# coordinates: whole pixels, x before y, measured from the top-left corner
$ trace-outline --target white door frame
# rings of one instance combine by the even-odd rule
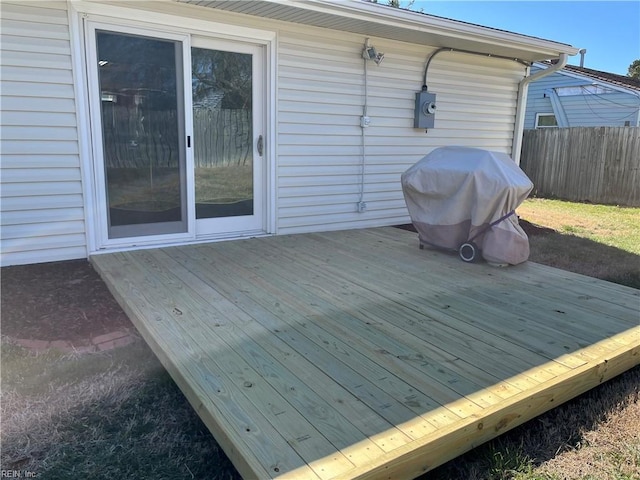
[[[90,114],[93,136],[92,140],[93,164],[94,192],[98,207],[96,211],[97,229],[97,237],[105,248],[131,245],[150,244],[166,241],[171,243],[191,240],[194,236],[192,226],[188,223],[189,214],[185,220],[186,232],[109,238],[109,221],[107,213],[108,200],[106,190],[106,180],[102,137],[101,96],[98,87],[98,64],[96,40],[96,30],[144,36],[164,40],[171,40],[181,43],[183,64],[182,72],[176,70],[176,75],[182,75],[183,86],[186,79],[186,64],[185,51],[190,48],[190,39],[188,35],[180,35],[142,28],[92,21],[87,21],[85,31],[87,50],[87,71]],[[187,202],[187,211],[189,208],[189,198],[194,197],[190,192],[193,188],[188,180],[189,166],[185,150],[185,154],[186,192],[182,202]],[[187,103],[186,86],[181,93],[185,118]]]
[[[252,147],[253,169],[254,214],[250,216],[214,218],[204,219],[195,219],[195,234],[198,239],[229,237],[236,235],[258,234],[265,232],[266,220],[266,195],[264,155],[259,154],[257,146],[257,137],[265,135],[265,127],[266,123],[264,101],[264,47],[260,45],[211,38],[199,35],[192,37],[191,47],[251,54],[253,59],[252,70],[253,81],[252,90],[252,118],[253,126]],[[191,158],[191,165],[195,165],[194,156],[194,148],[190,148],[188,154]],[[192,136],[194,146],[199,139]],[[193,132],[192,124],[187,130]],[[188,113],[190,123],[193,117]],[[194,172],[192,167],[190,174]]]
[[[202,8],[179,4],[161,5],[163,12],[153,11],[153,3],[143,5],[152,10],[138,10],[135,3],[120,5],[106,5],[80,0],[70,0],[69,11],[76,110],[78,118],[79,140],[88,254],[109,250],[119,250],[217,240],[217,236],[205,236],[198,238],[195,231],[195,212],[189,220],[188,233],[182,234],[116,239],[108,239],[105,230],[105,199],[99,196],[100,176],[96,154],[92,134],[99,125],[92,116],[94,111],[90,106],[91,82],[87,54],[91,49],[87,42],[88,22],[118,29],[130,28],[132,33],[144,31],[146,35],[184,39],[183,48],[189,51],[184,57],[185,63],[190,58],[190,41],[192,35],[250,43],[262,46],[264,50],[264,79],[265,83],[264,122],[265,147],[262,162],[264,173],[264,195],[265,213],[263,234],[276,233],[276,79],[277,37],[275,32],[228,24],[207,20]],[[192,182],[188,182],[188,202],[195,201]],[[240,232],[231,237],[254,236],[260,232]],[[187,171],[193,171],[192,155],[187,155]],[[222,12],[210,12],[218,20]],[[184,68],[185,77],[190,76],[190,69]],[[194,8],[198,8],[197,14],[190,18]],[[185,78],[185,86],[190,84],[191,78]],[[130,19],[133,18],[145,18],[144,22]],[[230,235],[222,235],[218,238],[230,238]],[[166,13],[169,9],[176,12]],[[185,126],[190,127],[191,120]]]

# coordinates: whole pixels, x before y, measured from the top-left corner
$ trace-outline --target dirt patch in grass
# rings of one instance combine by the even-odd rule
[[[2,268],[0,276],[2,323],[2,335],[8,337],[51,341],[64,340],[72,342],[75,346],[84,345],[87,339],[119,330],[134,330],[133,325],[112,296],[98,275],[87,260],[70,261],[7,267]]]
[[[541,464],[539,472],[560,477],[605,479],[610,478],[640,478],[640,443],[637,438],[640,431],[640,402],[638,398],[638,385],[640,385],[640,372],[636,368],[635,375],[629,374],[621,379],[619,385],[625,384],[630,394],[619,403],[608,408],[597,417],[594,428],[580,432],[579,440],[575,446]],[[602,396],[592,397],[586,403],[588,407],[597,402]],[[596,404],[594,410],[599,410],[601,406]],[[611,389],[603,395],[611,395]]]
[[[624,250],[574,235],[553,232],[547,235],[534,238],[530,238],[530,260],[539,263],[628,286],[635,288],[640,288],[640,257]]]
[[[535,236],[546,235],[556,232],[553,229],[532,223],[527,221],[523,219],[519,219],[519,223],[521,227],[525,232],[529,238]]]

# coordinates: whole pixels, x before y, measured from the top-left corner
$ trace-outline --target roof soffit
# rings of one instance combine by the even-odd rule
[[[277,20],[357,33],[366,36],[387,38],[405,42],[435,47],[443,47],[477,51],[483,53],[516,58],[531,62],[558,57],[560,53],[575,55],[578,50],[572,46],[547,40],[429,15],[391,8],[376,4],[358,1],[312,0],[176,0],[178,2]]]

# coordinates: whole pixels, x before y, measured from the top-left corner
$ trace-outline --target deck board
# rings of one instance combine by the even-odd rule
[[[412,478],[516,426],[640,363],[640,291],[531,263],[507,268],[463,264],[453,255],[431,250],[418,250],[415,234],[391,228],[271,237],[96,255],[91,259],[98,272],[244,478]]]

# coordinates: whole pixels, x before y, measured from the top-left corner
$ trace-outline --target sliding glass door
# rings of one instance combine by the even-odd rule
[[[101,245],[125,245],[251,234],[264,231],[265,215],[263,177],[263,46],[195,36],[166,34],[147,30],[90,23],[88,31],[88,56],[95,162],[96,206]]]
[[[184,117],[184,95],[182,42],[130,34],[96,30],[95,35],[98,75],[103,162],[109,238],[129,237],[183,232],[187,230],[185,140]]]

